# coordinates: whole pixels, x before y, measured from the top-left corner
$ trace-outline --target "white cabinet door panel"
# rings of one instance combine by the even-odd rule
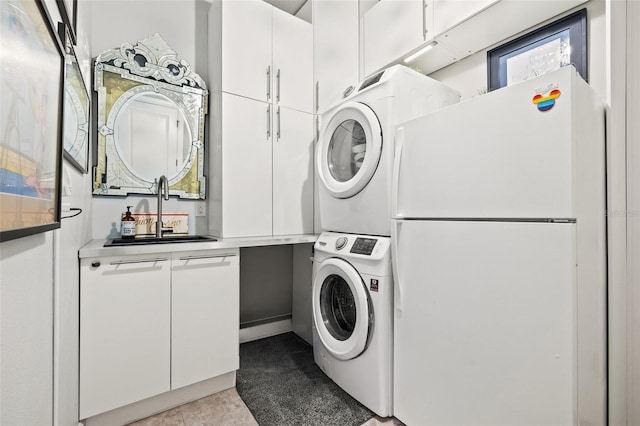
[[[277,113],[275,126],[276,132],[273,144],[273,235],[279,235],[313,233],[313,153],[314,123],[312,114],[280,107]]]
[[[222,25],[222,91],[232,93],[267,102],[267,92],[271,88],[272,40],[272,13],[271,6],[260,0],[241,0],[239,1],[223,1],[222,6],[222,23],[232,23]],[[269,76],[266,69],[270,69]]]
[[[239,369],[239,249],[224,249],[226,250],[182,252],[172,254],[172,271],[171,378],[172,390]]]
[[[434,31],[435,35],[439,35],[453,27],[461,23],[485,9],[501,0],[433,0],[434,14]]]
[[[281,106],[312,113],[313,103],[313,36],[311,24],[278,9],[273,8],[273,56],[274,82],[273,82],[275,102]]]
[[[315,103],[317,107],[314,112],[323,113],[334,104],[342,99],[342,93],[350,85],[356,86],[359,79],[359,18],[358,1],[354,0],[337,1],[333,0],[313,0],[312,4],[313,12],[313,41],[314,81],[317,86],[316,98]]]
[[[170,390],[170,314],[171,278],[169,255],[143,255],[120,258],[113,257],[81,259],[80,323],[80,418],[82,419],[156,395]],[[100,266],[91,266],[94,261],[99,261]]]
[[[222,157],[223,177],[222,181],[223,201],[222,205],[224,229],[223,237],[266,236],[272,235],[272,143],[271,134],[273,130],[272,121],[273,105],[229,94],[223,93],[222,98],[223,117],[222,130]]]
[[[382,0],[366,13],[363,19],[364,25],[364,74],[368,75],[397,60],[402,56],[417,48],[427,40],[432,38],[432,30],[433,13],[432,0]]]

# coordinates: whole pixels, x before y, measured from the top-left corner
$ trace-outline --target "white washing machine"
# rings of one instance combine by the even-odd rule
[[[313,283],[312,289],[313,321],[313,349],[315,362],[327,376],[353,397],[381,417],[392,416],[392,374],[393,286],[390,251],[390,237],[381,237],[323,232],[314,245]]]
[[[401,65],[396,65],[368,78],[338,104],[322,115],[322,126],[316,153],[316,169],[319,179],[319,202],[320,224],[322,230],[386,236],[390,236],[390,199],[392,170],[395,147],[394,140],[395,126],[400,123],[437,110],[443,107],[459,102],[460,94],[441,83]]]

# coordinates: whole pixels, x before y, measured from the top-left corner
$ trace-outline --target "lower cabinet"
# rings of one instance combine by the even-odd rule
[[[236,370],[239,366],[239,249],[229,249],[88,258],[81,259],[80,266],[81,283],[80,300],[80,418],[83,419],[175,389]]]
[[[238,249],[219,252],[190,252],[172,253],[171,326],[171,388],[175,389],[232,371],[239,368],[239,262]]]

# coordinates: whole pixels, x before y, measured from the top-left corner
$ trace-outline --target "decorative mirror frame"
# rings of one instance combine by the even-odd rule
[[[97,160],[94,169],[93,195],[157,194],[157,182],[138,177],[120,157],[116,148],[114,129],[118,114],[133,96],[143,93],[154,93],[163,95],[173,101],[185,117],[192,140],[188,159],[182,170],[175,176],[169,178],[169,194],[188,199],[205,199],[206,179],[204,175],[204,125],[208,102],[208,93],[204,81],[191,68],[190,64],[175,53],[158,33],[134,44],[124,43],[118,48],[105,51],[97,57],[95,62],[94,89],[97,93]]]

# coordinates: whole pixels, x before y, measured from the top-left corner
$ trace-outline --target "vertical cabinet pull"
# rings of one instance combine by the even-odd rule
[[[277,123],[277,128],[276,132],[277,140],[279,140],[281,135],[280,115],[280,107],[278,106],[276,111]]]
[[[280,73],[280,69],[278,69],[276,73],[276,98],[277,102],[280,102],[280,88],[281,84]]]
[[[268,66],[266,71],[267,85],[267,100],[268,102],[271,98],[271,66]]]
[[[268,140],[271,136],[271,106],[270,103],[267,107],[267,112],[266,110],[267,116],[267,138]]]
[[[316,139],[316,143],[319,142],[319,118],[316,114],[315,132],[316,136],[315,141]]]
[[[423,40],[426,41],[427,39],[427,34],[428,32],[426,18],[426,9],[428,6],[426,0],[422,0],[422,7],[423,29]]]
[[[319,111],[319,81],[316,81],[315,84],[315,112],[318,113]]]

